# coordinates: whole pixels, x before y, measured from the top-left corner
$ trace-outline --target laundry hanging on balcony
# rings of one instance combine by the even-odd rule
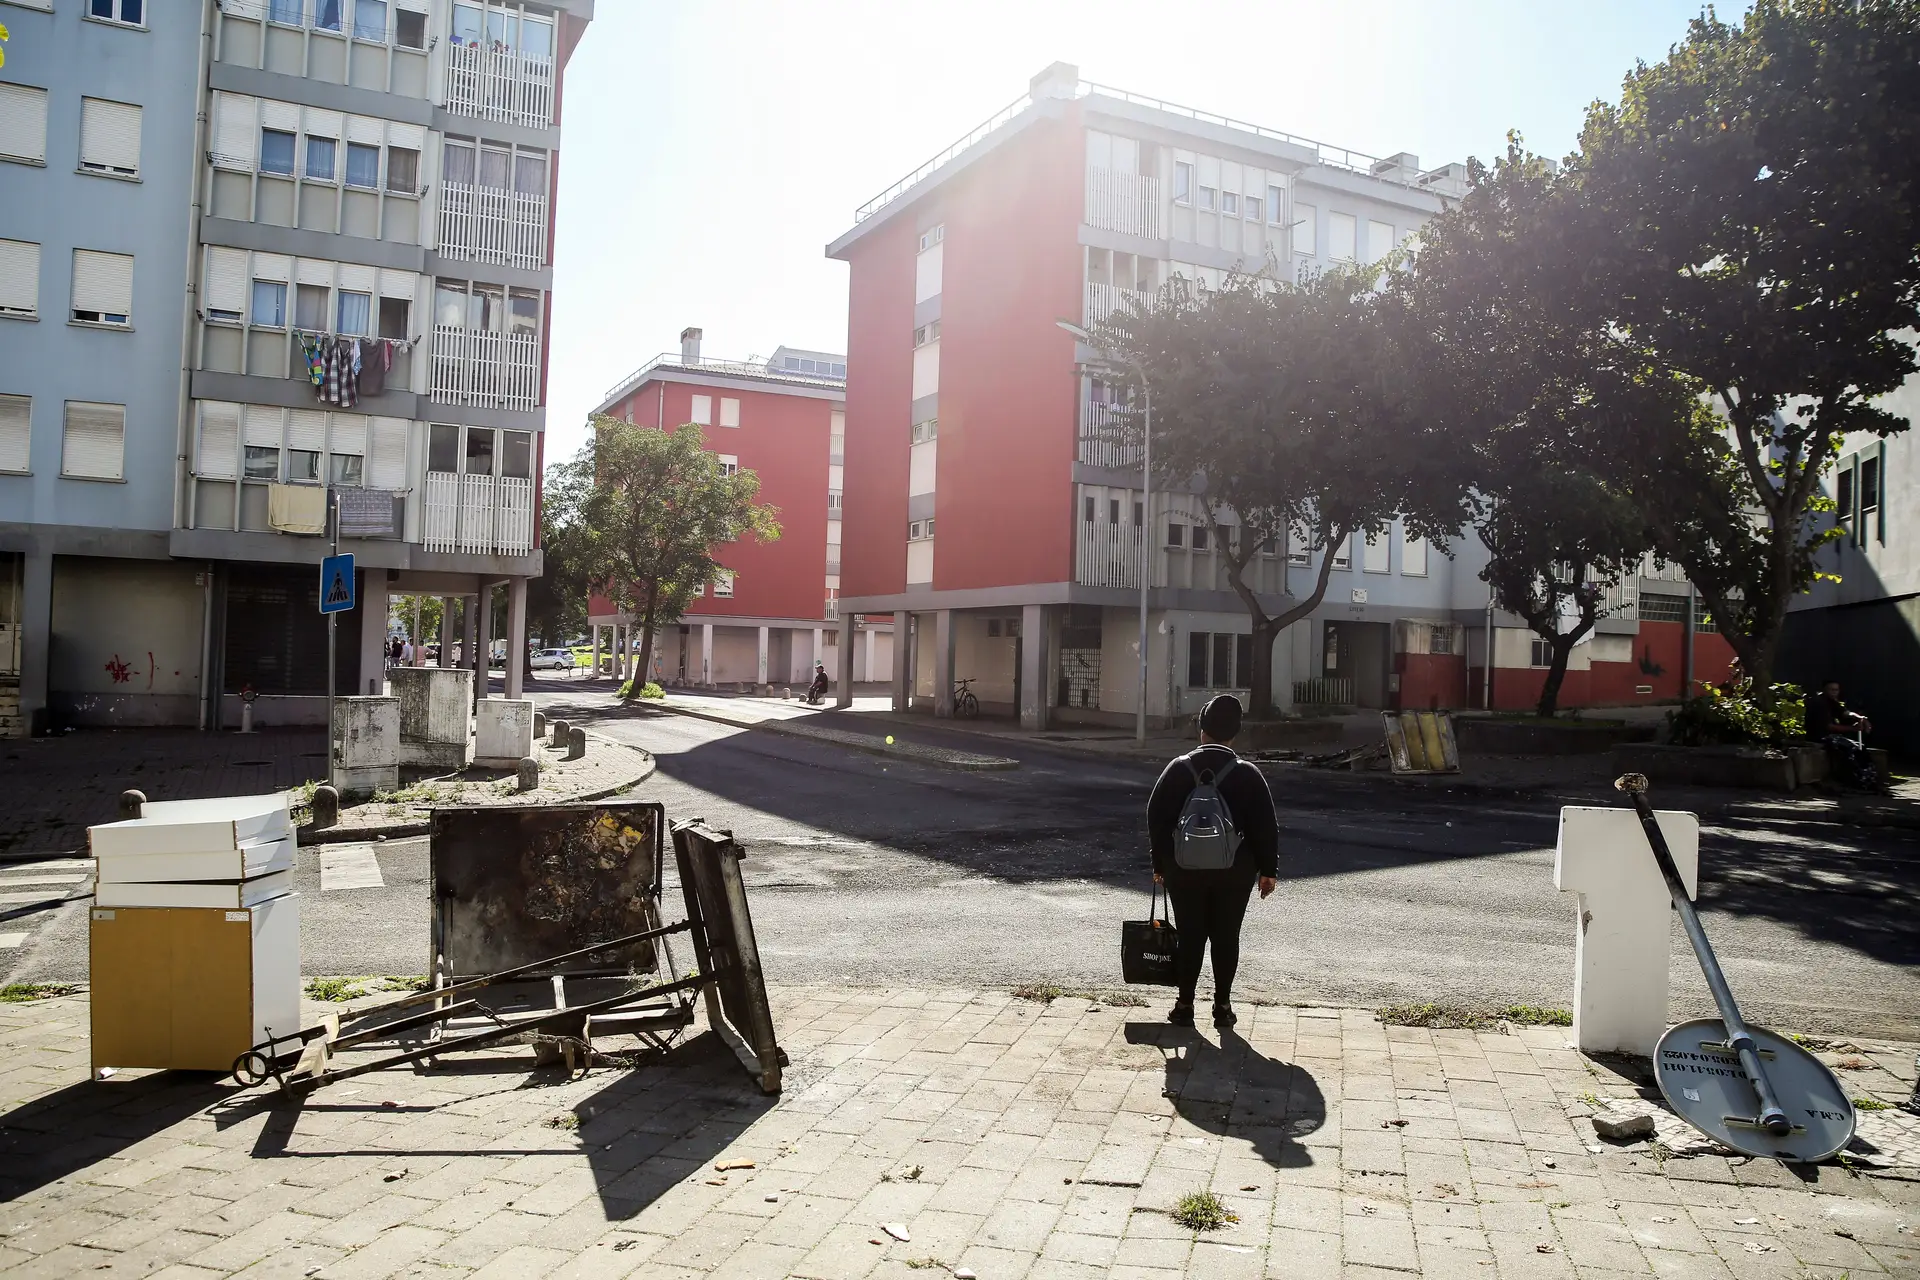
[[[354,407],[362,397],[384,394],[386,374],[391,371],[394,354],[408,352],[412,344],[406,341],[362,338],[300,331],[297,335],[317,397],[321,402],[344,408]]]

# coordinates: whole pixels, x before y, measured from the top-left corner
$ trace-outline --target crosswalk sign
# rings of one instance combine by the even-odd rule
[[[355,584],[354,557],[350,553],[324,557],[321,566],[319,612],[327,614],[351,610],[355,605]]]

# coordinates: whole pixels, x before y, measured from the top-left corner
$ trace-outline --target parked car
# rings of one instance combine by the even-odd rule
[[[571,670],[576,667],[576,659],[569,649],[544,649],[534,653],[529,664],[533,670]]]

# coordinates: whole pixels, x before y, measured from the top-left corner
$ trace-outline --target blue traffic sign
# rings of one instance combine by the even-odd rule
[[[322,615],[350,610],[355,607],[355,584],[354,557],[350,553],[324,557],[321,564],[319,609]]]

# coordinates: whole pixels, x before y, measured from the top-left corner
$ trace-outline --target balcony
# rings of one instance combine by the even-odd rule
[[[1139,445],[1128,441],[1126,425],[1117,419],[1111,403],[1089,399],[1083,401],[1078,443],[1078,462],[1092,466],[1134,469],[1141,465],[1141,451]]]
[[[482,44],[454,44],[448,48],[446,110],[454,114],[544,129],[552,125],[554,64],[551,58],[533,57],[515,50],[491,48]]]
[[[1159,184],[1157,179],[1110,169],[1097,167],[1088,169],[1086,201],[1086,225],[1153,239],[1162,239]]]
[[[468,183],[446,182],[442,187],[438,252],[444,257],[538,269],[546,265],[547,226],[547,200],[544,193],[532,194]]]
[[[500,477],[429,471],[426,475],[422,543],[428,551],[479,554],[530,555],[533,547],[533,480],[528,477]]]
[[[839,607],[839,600],[835,598],[829,598],[824,602],[823,619],[829,621],[838,621],[840,616]]]
[[[539,395],[539,339],[537,334],[484,332],[437,324],[433,331],[430,398],[437,403],[471,405],[529,411],[537,407]]]
[[[1089,282],[1085,287],[1085,304],[1083,324],[1089,328],[1100,324],[1115,311],[1127,307],[1144,312],[1150,305],[1153,295],[1148,292],[1105,284]]]
[[[1078,535],[1075,581],[1081,585],[1116,587],[1138,590],[1140,584],[1142,549],[1142,529],[1131,524],[1084,520],[1077,523]]]

